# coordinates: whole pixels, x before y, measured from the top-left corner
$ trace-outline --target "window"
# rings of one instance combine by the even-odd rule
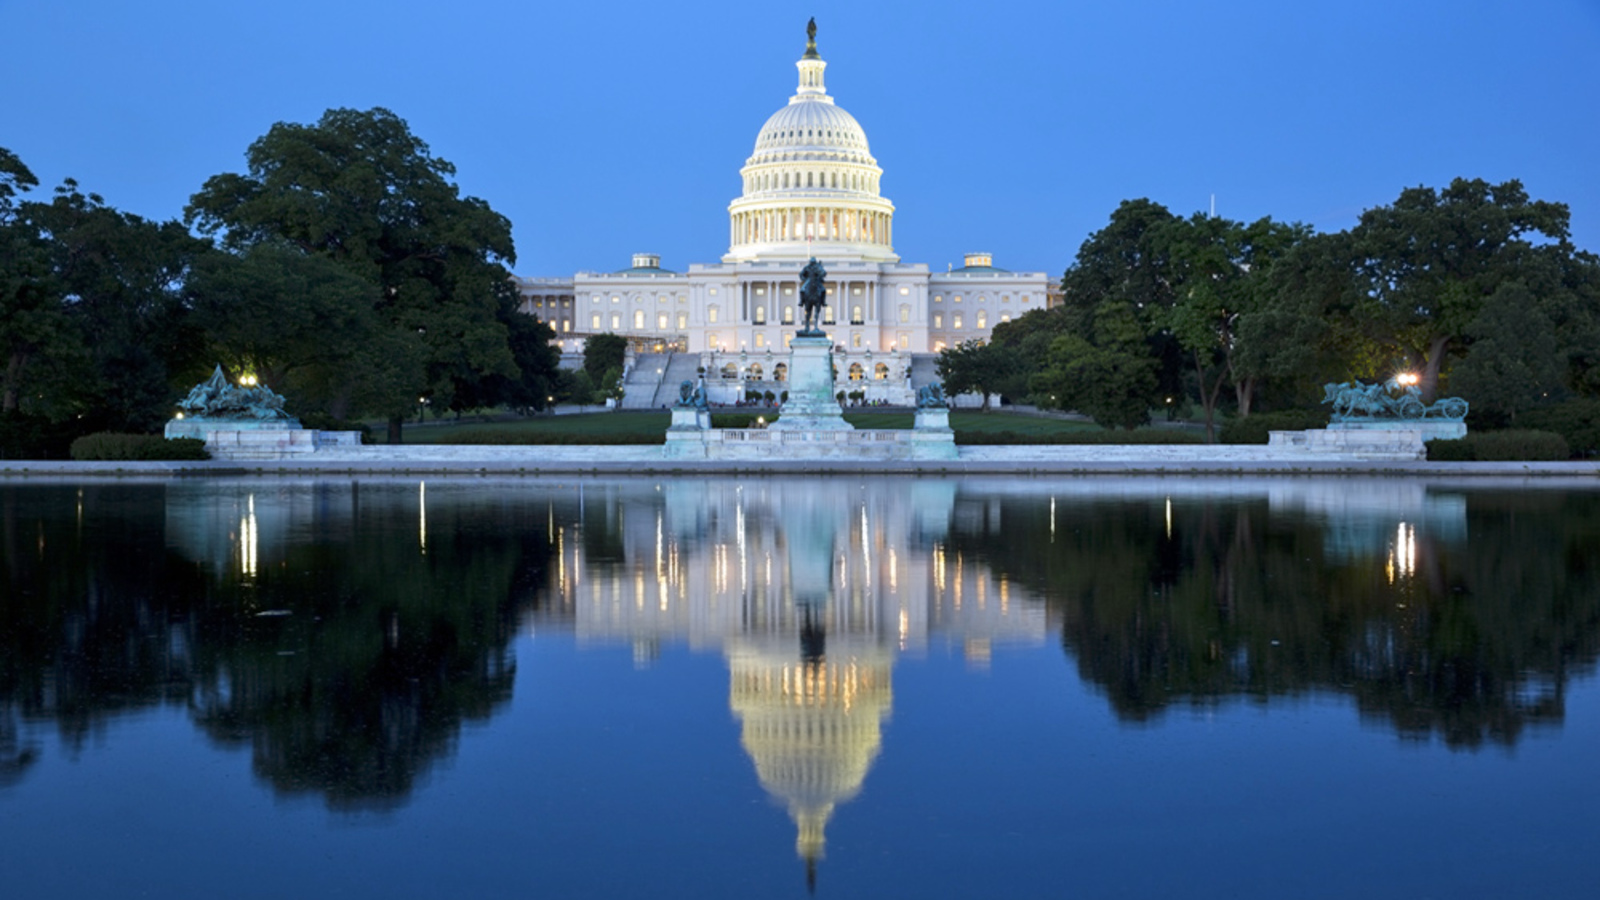
[[[863,312],[863,308],[859,305],[854,305],[851,311],[851,324],[860,325],[864,323]]]
[[[792,305],[784,305],[782,312],[782,322],[787,325],[794,323],[794,309]]]
[[[944,341],[937,341],[933,348],[934,352],[940,352],[948,348]]]
[[[719,317],[719,307],[712,305],[707,308],[707,321],[712,324],[717,324]]]
[[[934,299],[934,303],[942,303],[943,299],[942,295],[936,295]]]
[[[593,294],[591,299],[593,303],[599,303],[602,301],[602,297],[598,294],[594,295]]]
[[[1000,317],[1000,323],[1007,323],[1011,321],[1011,317],[1009,313],[1002,313]]]
[[[613,295],[610,299],[610,303],[616,304],[620,302],[620,296]]]
[[[765,347],[767,342],[765,333],[757,333],[755,336],[755,347],[760,348]]]
[[[635,310],[633,317],[633,326],[635,330],[643,330],[645,327],[645,314],[643,310]]]
[[[747,379],[759,381],[763,379],[763,369],[761,365],[757,363],[750,365],[747,371]],[[758,338],[762,336],[758,335]]]
[[[850,381],[855,382],[863,380],[864,372],[860,363],[852,363],[848,371],[848,377]]]
[[[570,333],[572,329],[572,322],[569,320],[565,320],[561,322],[562,326],[562,331],[565,332]]]
[[[765,305],[756,305],[753,311],[753,319],[754,323],[759,325],[766,324]]]
[[[668,328],[669,317],[667,313],[663,312],[657,315],[657,330],[664,331]]]
[[[982,329],[987,327],[987,318],[986,311],[980,310],[976,316],[976,327]]]
[[[728,363],[723,366],[721,370],[721,376],[725,379],[737,379],[737,371],[736,366],[732,363]]]
[[[611,316],[611,329],[613,332],[621,330],[621,317],[619,313],[613,313]]]
[[[888,380],[889,370],[887,364],[879,362],[874,369],[874,380]]]
[[[784,363],[778,363],[774,369],[774,381],[783,382],[787,380],[787,365]]]
[[[862,347],[862,335],[859,333],[852,334],[851,347],[858,349]]]
[[[824,324],[835,324],[835,319],[832,306],[830,305],[825,305],[823,310],[824,314]]]
[[[910,322],[910,307],[907,305],[901,305],[898,310],[899,322],[903,324]]]
[[[601,315],[598,313],[594,313],[591,318],[591,330],[598,332],[601,328]]]
[[[688,325],[688,316],[687,312],[680,311],[677,315],[677,329],[681,331],[687,329]]]
[[[936,329],[942,329],[944,326],[944,318],[942,313],[935,313],[933,316],[933,327]]]
[[[963,297],[960,295],[955,295],[952,299],[952,303],[960,303],[963,301]]]
[[[953,317],[952,325],[954,329],[963,329],[963,317],[961,313],[955,313]]]

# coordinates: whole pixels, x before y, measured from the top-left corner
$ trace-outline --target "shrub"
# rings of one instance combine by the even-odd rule
[[[657,445],[665,443],[665,431],[654,432],[581,434],[555,432],[513,431],[494,429],[461,428],[438,436],[432,442],[437,444],[464,445]]]
[[[44,417],[20,413],[0,413],[0,459],[68,459],[71,442],[81,434],[79,421],[70,419],[63,422],[54,422]]]
[[[322,431],[358,431],[361,435],[360,440],[362,444],[374,444],[375,440],[372,435],[370,426],[363,422],[339,419],[324,413],[310,413],[299,417],[301,424],[308,429]]]
[[[1503,430],[1468,434],[1459,440],[1434,440],[1427,443],[1427,458],[1432,461],[1559,461],[1571,458],[1568,442],[1558,433],[1533,430]]]
[[[1325,428],[1329,421],[1329,411],[1314,409],[1292,409],[1256,414],[1230,420],[1218,431],[1218,442],[1222,444],[1268,444],[1270,431],[1295,431]]]
[[[1131,431],[1119,430],[1094,431],[1090,430],[1070,431],[1042,434],[1027,434],[1010,431],[986,432],[955,430],[955,443],[963,445],[1116,445],[1125,444],[1148,445],[1187,445],[1205,443],[1202,435],[1190,432],[1167,429],[1143,428]]]
[[[70,452],[72,459],[83,461],[145,461],[168,460],[203,460],[211,458],[202,439],[182,438],[168,439],[159,435],[100,432],[80,437],[72,442]]]
[[[1519,424],[1531,429],[1554,432],[1565,438],[1573,455],[1583,457],[1600,455],[1600,398],[1582,397],[1555,404],[1526,411],[1518,419]]]

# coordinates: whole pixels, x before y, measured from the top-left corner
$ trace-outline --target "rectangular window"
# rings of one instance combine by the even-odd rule
[[[757,305],[754,310],[754,316],[753,320],[755,324],[761,325],[766,323],[765,305]]]
[[[910,307],[905,305],[899,306],[899,320],[902,324],[910,322]]]
[[[782,313],[782,322],[787,325],[794,323],[794,308],[790,305],[784,305]]]
[[[716,306],[711,306],[707,308],[708,322],[715,325],[718,322],[719,314],[719,308]]]
[[[601,328],[601,316],[598,312],[592,315],[591,322],[591,330],[598,332]]]
[[[681,331],[687,329],[688,323],[688,314],[685,312],[679,312],[677,315],[677,329]]]
[[[668,327],[668,313],[659,313],[657,317],[657,330],[665,331]]]
[[[907,296],[911,293],[908,286],[901,286],[899,289],[899,294],[902,296]]]
[[[942,313],[935,313],[933,316],[933,325],[934,329],[942,329],[944,320]]]
[[[961,313],[955,313],[952,322],[954,329],[963,329],[963,317]]]
[[[611,316],[611,327],[612,331],[621,331],[621,316],[617,313],[613,313]]]

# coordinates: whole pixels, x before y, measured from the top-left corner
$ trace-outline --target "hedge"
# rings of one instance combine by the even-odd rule
[[[211,458],[202,439],[190,438],[168,439],[160,435],[99,432],[81,437],[73,441],[70,448],[70,455],[74,460],[87,461],[207,460]]]
[[[1600,456],[1600,398],[1575,398],[1559,403],[1526,411],[1518,417],[1518,424],[1529,429],[1559,433],[1566,440],[1573,455],[1583,457]]]
[[[1502,430],[1474,433],[1455,440],[1433,440],[1426,443],[1427,457],[1430,461],[1561,461],[1571,457],[1569,444],[1561,435],[1553,432],[1532,430]]]
[[[1218,442],[1222,444],[1269,444],[1269,431],[1297,431],[1326,428],[1329,422],[1328,410],[1306,409],[1295,409],[1252,414],[1245,417],[1232,419],[1221,428],[1218,434]]]
[[[1203,434],[1167,429],[1142,428],[1132,431],[1101,431],[1081,430],[1042,434],[1025,434],[1012,431],[981,432],[956,430],[955,443],[962,445],[1185,445],[1204,443]]]

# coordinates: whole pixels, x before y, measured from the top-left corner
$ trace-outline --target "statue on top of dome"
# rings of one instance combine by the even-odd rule
[[[820,58],[817,52],[815,41],[817,29],[814,17],[812,17],[808,23],[806,31],[808,38],[807,48],[803,58]]]
[[[827,272],[815,257],[811,257],[808,263],[800,272],[800,302],[803,313],[803,326],[799,332],[799,336],[819,336],[823,334],[819,326],[820,313],[824,306],[826,298],[825,280]]]

